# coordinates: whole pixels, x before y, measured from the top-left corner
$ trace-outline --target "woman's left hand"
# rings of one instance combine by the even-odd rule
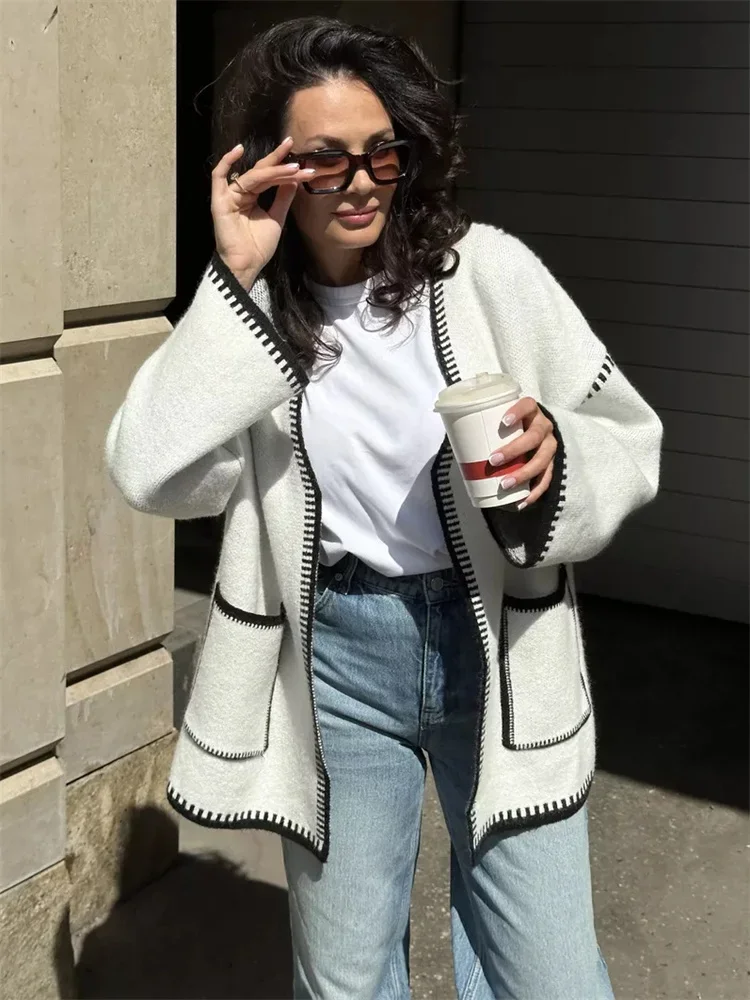
[[[501,431],[509,426],[514,427],[522,420],[524,433],[490,455],[489,462],[495,466],[504,465],[523,457],[528,457],[526,464],[511,475],[503,478],[500,485],[505,489],[512,489],[516,484],[531,483],[531,495],[519,505],[519,509],[532,505],[548,490],[551,481],[557,444],[552,423],[539,408],[537,401],[530,397],[522,397],[504,415]]]

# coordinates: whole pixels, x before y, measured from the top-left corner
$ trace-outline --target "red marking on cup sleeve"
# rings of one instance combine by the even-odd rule
[[[526,463],[526,458],[520,459],[501,466],[493,466],[487,461],[481,461],[465,463],[461,463],[462,474],[465,480],[470,481],[497,477],[511,475],[523,468]]]

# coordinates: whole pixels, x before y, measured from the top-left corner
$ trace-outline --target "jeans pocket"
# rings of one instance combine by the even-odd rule
[[[539,596],[521,598],[505,594],[502,612],[502,633],[499,653],[504,745],[510,750],[530,750],[555,745],[573,737],[587,721],[591,713],[576,601],[565,566],[535,571],[553,575],[554,588]]]
[[[327,578],[324,581],[319,578],[316,590],[314,605],[314,612],[316,615],[329,603],[332,594],[331,579]]]
[[[345,568],[342,572],[342,565],[341,561],[331,567],[319,562],[314,603],[314,610],[315,614],[327,607],[334,595],[342,592],[342,588],[346,589],[346,585],[342,583],[345,577]]]

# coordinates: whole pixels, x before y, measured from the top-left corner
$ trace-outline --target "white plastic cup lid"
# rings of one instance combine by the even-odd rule
[[[439,413],[452,413],[479,406],[489,406],[513,400],[520,396],[520,386],[514,378],[507,374],[482,372],[471,378],[465,379],[447,387],[439,393],[434,409]]]

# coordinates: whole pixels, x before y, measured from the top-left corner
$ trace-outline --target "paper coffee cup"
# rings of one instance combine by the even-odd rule
[[[527,483],[505,491],[500,485],[500,479],[517,471],[527,463],[524,456],[497,468],[489,463],[489,455],[523,434],[523,425],[507,428],[500,422],[505,413],[522,396],[519,384],[509,375],[482,372],[474,377],[457,382],[440,392],[433,408],[442,416],[450,444],[460,468],[470,498],[475,507],[504,506],[521,502],[531,494]]]

